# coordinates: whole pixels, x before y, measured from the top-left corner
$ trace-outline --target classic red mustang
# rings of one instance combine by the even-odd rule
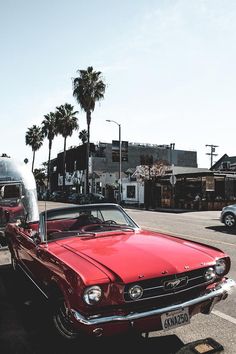
[[[159,233],[141,229],[118,204],[104,204],[76,205],[42,212],[38,222],[24,220],[6,225],[5,232],[12,258],[13,269],[20,268],[30,278],[46,298],[50,299],[53,309],[53,320],[60,334],[69,339],[75,338],[79,335],[107,336],[132,331],[139,333],[146,333],[157,330],[167,330],[189,323],[192,316],[198,313],[209,314],[215,303],[226,298],[231,288],[235,287],[235,282],[225,276],[230,270],[230,257],[220,250],[206,245]]]

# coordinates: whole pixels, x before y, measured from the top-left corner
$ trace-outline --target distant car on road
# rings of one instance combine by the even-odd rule
[[[227,227],[231,228],[236,226],[236,204],[232,204],[227,206],[222,209],[220,217],[220,221],[226,225]]]

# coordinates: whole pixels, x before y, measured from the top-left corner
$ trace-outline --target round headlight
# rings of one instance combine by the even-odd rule
[[[142,287],[138,285],[136,285],[132,286],[129,290],[129,295],[132,300],[136,300],[142,297],[143,293],[143,291]]]
[[[102,291],[100,287],[98,286],[92,286],[88,288],[84,291],[84,293],[83,298],[86,303],[90,305],[92,305],[98,303],[100,300],[102,295]]]
[[[215,270],[212,268],[208,268],[205,272],[204,276],[206,281],[209,281],[215,278],[216,274],[215,275]]]
[[[216,261],[215,270],[217,275],[223,275],[226,271],[226,263],[224,259],[219,259]]]

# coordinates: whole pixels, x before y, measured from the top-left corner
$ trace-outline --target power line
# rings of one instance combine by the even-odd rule
[[[211,166],[209,167],[212,167],[213,163],[213,156],[217,156],[218,154],[215,153],[215,148],[218,147],[219,147],[219,146],[211,144],[207,144],[204,146],[208,147],[212,148],[211,149],[210,153],[206,153],[206,155],[210,155],[211,159]]]

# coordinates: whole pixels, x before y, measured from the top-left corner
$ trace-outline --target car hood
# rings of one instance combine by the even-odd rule
[[[121,232],[113,233],[112,236],[97,236],[89,238],[78,238],[65,241],[59,241],[62,247],[66,248],[68,252],[84,257],[96,264],[96,266],[111,272],[117,276],[124,282],[132,282],[141,279],[149,278],[161,276],[164,274],[173,274],[195,269],[213,264],[216,257],[223,257],[224,253],[216,249],[190,241],[148,231],[137,231],[135,232]]]
[[[230,209],[236,210],[236,204],[232,204],[234,205],[229,205],[223,208],[222,211],[226,210],[230,210],[228,209],[232,210]]]

